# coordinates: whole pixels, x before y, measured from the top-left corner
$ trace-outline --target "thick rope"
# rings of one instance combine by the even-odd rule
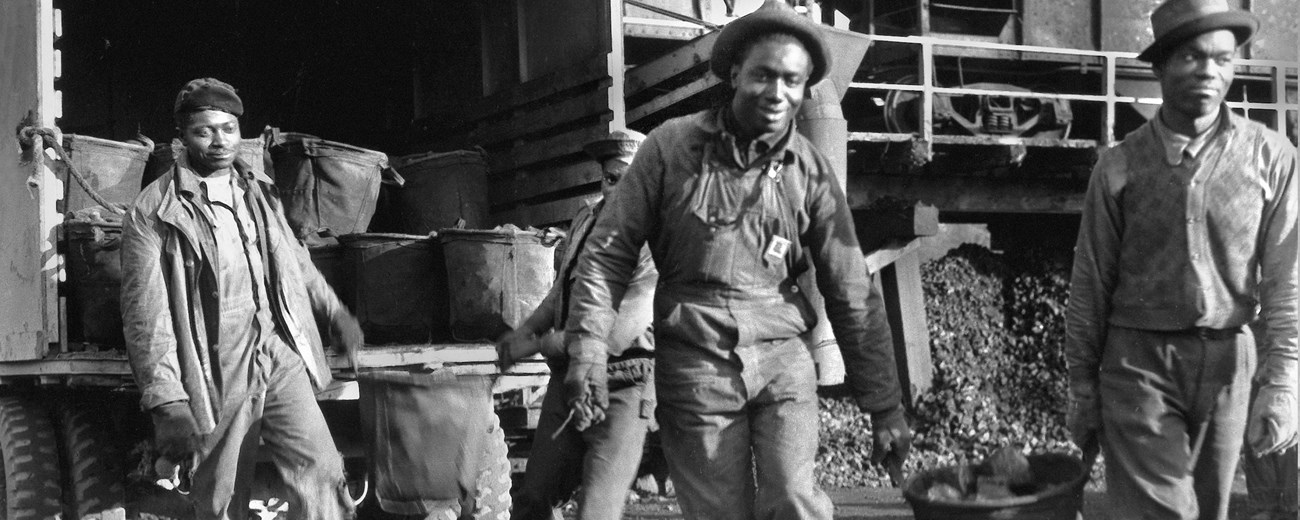
[[[72,176],[83,189],[96,203],[117,215],[125,215],[127,209],[124,205],[108,201],[101,196],[95,189],[91,187],[80,172],[68,157],[54,130],[47,128],[37,128],[29,127],[22,130],[22,136],[29,139],[36,135],[41,135],[47,147],[53,149],[60,160],[64,162]]]

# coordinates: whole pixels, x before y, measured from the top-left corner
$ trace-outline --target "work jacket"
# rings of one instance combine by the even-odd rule
[[[147,410],[168,402],[188,401],[201,432],[211,432],[220,418],[222,391],[211,364],[217,358],[212,351],[220,345],[218,335],[220,311],[217,258],[215,237],[203,214],[199,176],[190,169],[183,153],[174,167],[144,189],[124,218],[122,246],[123,281],[121,295],[127,349],[136,382],[142,394],[142,407]],[[275,327],[302,358],[312,382],[319,390],[332,381],[315,316],[332,317],[344,307],[312,263],[304,246],[295,239],[284,218],[269,177],[240,161],[235,162],[236,175],[244,190],[244,200],[257,226],[271,313]]]
[[[725,128],[725,113],[711,110],[667,121],[649,134],[594,225],[577,268],[566,338],[569,354],[607,351],[607,337],[644,245],[648,243],[660,277],[654,301],[656,351],[659,357],[705,358],[727,363],[740,358],[743,376],[751,389],[764,377],[759,367],[783,365],[786,345],[812,328],[818,318],[795,281],[811,264],[846,365],[847,381],[862,408],[871,412],[893,409],[901,402],[892,341],[880,293],[872,285],[848,205],[825,157],[791,126],[772,149],[747,159],[740,156],[735,136]],[[677,376],[660,364],[656,377],[666,382]]]

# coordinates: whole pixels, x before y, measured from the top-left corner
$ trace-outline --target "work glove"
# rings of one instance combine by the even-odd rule
[[[1102,430],[1101,411],[1101,402],[1098,396],[1097,384],[1092,382],[1071,384],[1071,396],[1068,404],[1067,419],[1067,428],[1074,443],[1082,449],[1086,448],[1090,444],[1098,441],[1098,433]]]
[[[1259,389],[1249,415],[1247,426],[1247,442],[1256,457],[1284,451],[1297,444],[1296,396],[1294,388],[1285,385],[1267,384]]]
[[[534,351],[532,344],[536,342],[537,338],[532,332],[522,327],[507,332],[500,337],[496,343],[497,363],[500,372],[506,372],[517,360],[527,356],[529,351]]]
[[[570,360],[564,383],[566,400],[570,407],[576,430],[581,431],[604,420],[605,412],[608,407],[608,390],[607,355],[602,344],[598,347],[591,345],[576,345],[569,348]]]
[[[151,414],[154,426],[155,447],[161,457],[177,462],[189,460],[199,451],[201,443],[201,435],[187,401],[173,401],[153,408]]]
[[[347,355],[354,370],[359,368],[358,355],[364,344],[364,334],[357,319],[345,310],[339,310],[333,317],[331,321],[331,343],[342,348]]]
[[[900,405],[888,410],[877,412],[871,412],[873,444],[871,461],[876,464],[883,464],[888,472],[892,484],[897,487],[902,485],[902,469],[910,451],[912,439],[912,433],[906,419],[903,407]]]

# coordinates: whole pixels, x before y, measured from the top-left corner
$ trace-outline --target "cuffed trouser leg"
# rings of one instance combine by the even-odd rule
[[[749,398],[740,371],[734,364],[699,360],[696,366],[678,366],[669,371],[657,371],[658,420],[665,454],[684,516],[689,519],[830,519],[833,511],[829,498],[816,486],[812,471],[818,442],[818,421],[815,391],[815,370],[810,356],[805,349],[802,356],[787,365]]]
[[[1101,366],[1100,381],[1107,488],[1113,518],[1172,519],[1225,519],[1232,482],[1244,432],[1250,376],[1254,367],[1254,344],[1249,332],[1228,340],[1208,340],[1195,335],[1151,332],[1113,327],[1109,332]],[[1194,445],[1200,437],[1204,425],[1204,438],[1200,440],[1200,451],[1193,460]]]
[[[750,402],[751,434],[758,482],[755,512],[758,519],[831,519],[833,512],[832,503],[816,483],[814,472],[815,458],[819,443],[819,424],[815,367],[810,355],[806,360],[801,360],[775,379]]]
[[[205,520],[245,519],[248,515],[249,501],[249,485],[253,477],[257,451],[259,431],[258,424],[262,409],[260,393],[233,401],[225,406],[217,430],[208,436],[193,473],[190,499],[196,519]]]
[[[308,375],[300,357],[277,339],[278,344],[268,350],[268,373],[265,405],[262,417],[262,437],[271,458],[281,475],[289,492],[290,518],[309,520],[334,520],[350,518],[354,515],[354,507],[348,493],[341,455],[334,443],[327,424],[316,401]]]
[[[563,388],[557,377],[548,387],[531,451],[523,488],[517,497],[513,518],[531,520],[559,518],[555,508],[563,504],[579,487],[579,519],[621,518],[628,490],[635,477],[642,451],[649,420],[640,416],[640,404],[644,386],[639,384],[611,391],[605,420],[579,433],[570,422],[553,440],[552,435],[565,420],[569,410],[563,399]]]
[[[645,438],[649,425],[649,417],[641,417],[641,406],[644,384],[636,384],[609,391],[609,404],[605,420],[582,432],[582,437],[587,447],[582,466],[582,485],[579,492],[579,520],[600,520],[621,518],[629,489],[636,476],[643,450]]]
[[[568,415],[568,408],[563,399],[562,377],[552,377],[544,397],[537,427],[534,434],[522,488],[514,498],[514,509],[511,517],[516,520],[542,520],[560,517],[555,509],[569,499],[581,481],[580,471],[585,448],[580,434],[573,429],[572,424],[567,425],[556,436],[556,432]]]

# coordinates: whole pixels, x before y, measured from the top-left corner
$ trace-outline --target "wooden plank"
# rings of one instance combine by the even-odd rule
[[[674,105],[721,83],[720,79],[710,73],[702,77],[655,98],[628,111],[626,119],[630,122],[635,122]]]
[[[8,303],[0,306],[0,361],[40,359],[48,351],[51,343],[59,341],[57,286],[59,268],[52,236],[61,218],[55,210],[55,204],[63,192],[63,184],[45,164],[44,154],[38,149],[25,154],[10,133],[8,138],[0,139],[0,234],[5,245],[0,250],[0,288]],[[53,128],[59,109],[57,95],[54,91],[53,0],[12,0],[0,3],[0,97],[0,119],[11,132],[18,126],[32,125]]]
[[[460,139],[461,147],[476,146],[491,147],[498,143],[541,132],[554,127],[589,117],[612,113],[606,93],[609,89],[608,84],[603,84],[598,87],[569,99],[557,100],[554,103],[515,113],[510,118],[495,122],[470,132]]]
[[[715,31],[706,34],[659,58],[636,67],[626,72],[625,97],[631,97],[645,90],[683,73],[709,60],[713,46],[720,31]]]
[[[933,374],[921,276],[919,256],[914,250],[901,256],[881,270],[880,282],[885,302],[887,316],[893,336],[895,359],[905,404],[910,405],[931,387]]]
[[[513,203],[546,194],[600,182],[602,174],[599,164],[582,157],[578,162],[570,163],[552,167],[536,169],[522,169],[489,177],[489,187],[490,201],[493,206]]]
[[[604,123],[598,125],[586,126],[551,137],[518,145],[511,149],[501,151],[491,150],[486,158],[491,173],[501,173],[569,155],[582,153],[582,146],[589,142],[606,136],[608,132]]]
[[[592,193],[535,205],[525,206],[497,212],[491,214],[490,219],[494,225],[501,225],[509,223],[522,227],[531,225],[541,227],[571,220],[576,213],[582,206],[599,197],[599,193]]]
[[[602,55],[575,64],[539,78],[528,81],[517,86],[459,106],[438,107],[435,114],[421,122],[424,131],[435,132],[453,130],[471,122],[490,118],[494,115],[522,106],[538,102],[552,95],[609,77],[606,66],[606,58]]]

